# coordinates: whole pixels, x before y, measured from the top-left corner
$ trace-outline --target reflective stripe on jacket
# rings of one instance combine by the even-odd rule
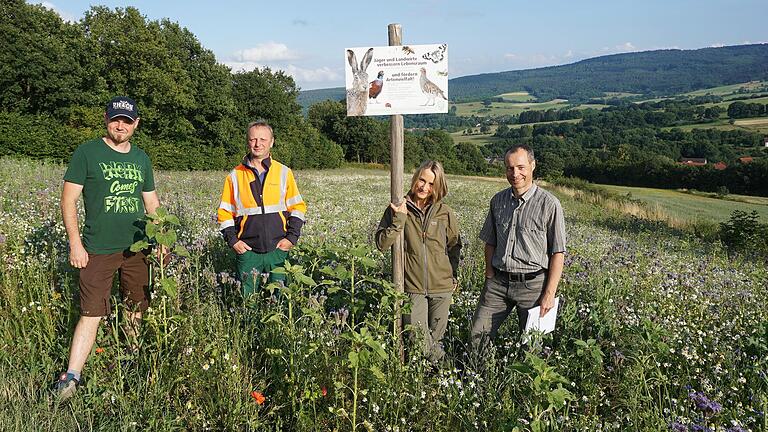
[[[292,170],[281,163],[268,158],[262,162],[267,170],[263,186],[255,169],[246,165],[247,160],[233,169],[225,180],[217,217],[224,238],[231,247],[240,239],[250,246],[254,252],[265,253],[274,250],[278,242],[284,237],[296,245],[305,217],[306,205],[297,188]]]

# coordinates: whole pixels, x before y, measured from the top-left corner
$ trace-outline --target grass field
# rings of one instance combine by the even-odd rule
[[[660,431],[665,430],[768,431],[768,290],[767,265],[727,253],[718,242],[561,195],[568,241],[563,278],[559,285],[560,307],[556,331],[521,347],[514,312],[490,350],[479,356],[468,344],[469,325],[484,281],[483,245],[478,238],[491,196],[508,186],[505,180],[449,176],[447,202],[455,211],[464,244],[444,347],[448,353],[441,365],[429,365],[409,346],[409,359],[401,363],[395,327],[395,301],[404,297],[392,290],[389,255],[373,248],[370,241],[389,199],[389,179],[386,171],[351,169],[295,172],[298,185],[308,205],[306,226],[285,270],[291,279],[277,297],[266,291],[244,301],[233,271],[235,256],[222,240],[214,219],[225,172],[155,172],[160,201],[179,218],[177,243],[189,250],[189,257],[175,256],[168,267],[155,266],[151,308],[144,315],[136,352],[122,330],[124,309],[120,307],[103,323],[84,373],[84,382],[72,400],[60,405],[46,388],[65,365],[76,314],[77,272],[69,266],[66,239],[58,206],[64,166],[0,158],[0,375],[0,430],[193,431],[203,430],[274,431]]]
[[[768,118],[755,118],[735,120],[732,124],[727,117],[712,122],[693,124],[662,128],[662,129],[669,130],[675,128],[685,131],[690,131],[694,129],[713,129],[726,131],[735,130],[741,130],[762,133],[768,135]]]
[[[698,90],[683,94],[690,96],[699,96],[710,95],[727,96],[738,92],[742,88],[752,91],[756,91],[761,87],[768,84],[768,82],[762,81],[751,81],[753,82],[742,83],[717,87]]]
[[[455,132],[450,134],[451,135],[455,143],[466,142],[472,143],[479,146],[482,146],[497,139],[493,135],[492,133],[486,134],[481,134],[463,135],[462,132]]]
[[[734,125],[744,127],[750,127],[761,128],[768,127],[768,117],[763,117],[765,118],[761,118],[739,119],[734,121]]]
[[[731,100],[726,100],[722,102],[714,103],[702,104],[702,106],[707,107],[718,106],[726,110],[730,105],[737,101]],[[764,104],[768,103],[768,97],[759,97],[757,98],[740,100],[740,102],[749,103],[757,103]]]
[[[468,116],[472,115],[483,116],[512,115],[516,115],[525,110],[545,110],[554,108],[557,109],[567,107],[567,101],[560,99],[556,99],[551,101],[538,103],[539,102],[522,102],[518,103],[502,102],[493,102],[488,108],[481,102],[469,102],[454,104],[457,108],[456,116]]]
[[[746,212],[757,211],[762,221],[768,224],[768,199],[760,197],[749,197],[733,196],[733,199],[747,200],[751,202],[742,202],[695,195],[675,190],[656,189],[610,185],[598,185],[601,187],[621,195],[631,194],[632,198],[654,205],[658,205],[663,211],[678,219],[693,221],[699,221],[722,222],[728,220],[734,209]]]

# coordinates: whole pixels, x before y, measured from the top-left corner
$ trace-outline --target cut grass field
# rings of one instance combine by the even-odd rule
[[[528,102],[532,100],[536,100],[537,98],[527,92],[511,92],[498,95],[497,97],[500,97],[507,101],[512,102]]]
[[[768,222],[768,198],[739,196],[735,195],[732,198],[751,202],[744,202],[714,198],[673,190],[633,187],[610,185],[597,185],[609,191],[622,195],[631,194],[631,198],[653,205],[658,205],[661,210],[675,218],[692,222],[697,221],[720,222],[727,221],[734,210],[738,210],[746,212],[757,211],[762,222]]]
[[[737,126],[754,127],[761,127],[768,126],[768,117],[763,118],[759,118],[743,119],[735,120],[734,124]]]

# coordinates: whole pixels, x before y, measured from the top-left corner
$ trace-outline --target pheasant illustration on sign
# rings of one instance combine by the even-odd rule
[[[384,71],[379,71],[377,78],[374,81],[370,82],[369,89],[369,99],[373,99],[377,104],[378,102],[377,98],[382,91],[384,82],[383,80],[384,76]]]
[[[427,100],[423,105],[435,105],[435,99],[439,97],[447,101],[448,100],[446,96],[442,90],[438,86],[428,79],[426,73],[426,69],[422,67],[420,70],[421,74],[420,79],[420,83],[421,91],[427,96]]]

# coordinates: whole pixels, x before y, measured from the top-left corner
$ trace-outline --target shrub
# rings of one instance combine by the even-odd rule
[[[757,211],[753,211],[749,213],[737,210],[735,210],[728,221],[720,224],[720,239],[732,252],[736,252],[768,258],[768,224],[763,224],[758,221],[759,217]]]

